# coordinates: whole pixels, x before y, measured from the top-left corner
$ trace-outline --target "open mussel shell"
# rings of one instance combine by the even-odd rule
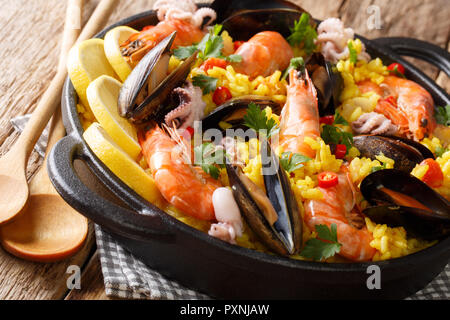
[[[263,164],[263,171],[266,194],[261,194],[263,191],[257,187],[245,176],[240,167],[229,164],[226,165],[229,181],[233,191],[233,194],[243,216],[251,229],[268,248],[281,255],[292,255],[298,252],[302,243],[302,226],[299,209],[286,174],[280,165],[276,155],[272,151],[267,141],[261,141],[262,145],[261,155]],[[274,210],[276,214],[276,221],[269,222],[267,212]]]
[[[341,75],[331,63],[327,61],[321,53],[315,53],[306,61],[306,67],[317,91],[319,110],[321,116],[331,115],[335,115],[335,110],[340,104],[340,98],[344,85]]]
[[[441,238],[449,234],[450,230],[450,203],[444,198],[423,182],[407,173],[399,170],[392,169],[378,171],[366,177],[362,182],[360,188],[365,199],[369,202],[371,206],[363,211],[371,220],[379,224],[386,224],[392,227],[404,227],[409,235],[426,239],[436,239]],[[384,190],[386,189],[410,198],[418,202],[422,207],[413,204],[406,206],[405,203],[400,203]]]
[[[205,130],[215,128],[223,130],[230,128],[234,129],[243,128],[244,119],[243,119],[246,114],[248,107],[251,103],[258,105],[261,109],[265,109],[267,107],[271,107],[274,114],[281,114],[281,105],[278,103],[265,97],[248,95],[250,96],[243,96],[237,99],[233,99],[218,107],[204,118],[202,121],[202,129]],[[229,126],[226,128],[222,128],[220,123],[225,123]]]
[[[217,22],[220,23],[231,16],[239,12],[248,10],[267,9],[283,9],[281,8],[303,11],[303,9],[291,2],[283,0],[215,0],[209,5],[217,14]]]
[[[300,18],[300,16],[307,11],[294,9],[280,8],[275,9],[258,9],[241,11],[226,19],[223,23],[224,30],[228,31],[228,32],[233,39],[242,41],[246,41],[253,37],[257,33],[265,31],[275,31],[279,33],[285,38],[289,37],[291,33],[291,29]],[[311,18],[310,23],[315,27],[317,26]]]
[[[191,67],[197,56],[197,52],[187,59],[174,71],[169,75],[167,75],[170,56],[170,49],[176,36],[176,32],[173,32],[150,51],[146,55],[133,70],[123,85],[119,94],[118,105],[120,115],[127,118],[136,123],[141,123],[157,112],[162,110],[160,108],[168,98],[172,90],[183,83],[189,74]]]
[[[416,165],[421,163],[425,159],[430,158],[434,159],[433,153],[424,146],[414,141],[403,138],[388,136],[366,135],[362,135],[360,136],[354,137],[354,146],[360,151],[361,156],[375,160],[377,156],[381,154],[395,161],[394,168],[408,173],[412,171]]]

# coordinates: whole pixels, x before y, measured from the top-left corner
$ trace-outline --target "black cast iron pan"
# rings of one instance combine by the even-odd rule
[[[55,146],[50,155],[48,165],[51,180],[59,193],[70,205],[107,231],[131,252],[152,268],[188,287],[217,298],[240,299],[397,299],[404,298],[423,288],[442,271],[449,261],[450,253],[450,237],[430,248],[403,258],[374,263],[330,264],[299,261],[263,253],[231,245],[211,237],[180,222],[150,204],[119,180],[93,153],[82,138],[83,133],[76,107],[77,97],[71,82],[68,78],[62,96],[62,106],[64,122],[68,135]],[[405,65],[407,77],[421,84],[431,93],[437,105],[450,104],[450,96],[410,63],[401,58],[398,53],[423,58],[440,67],[450,76],[449,53],[431,44],[406,38],[368,40],[361,37],[371,54],[382,58],[385,63],[398,62]],[[74,170],[74,159],[85,161],[94,174],[119,198],[129,207],[119,206],[94,192],[84,185]],[[148,11],[123,20],[101,32],[97,37],[103,38],[107,31],[118,25],[128,25],[136,29],[158,22],[154,11]],[[368,290],[368,267],[374,264],[380,267],[381,273],[381,290]]]

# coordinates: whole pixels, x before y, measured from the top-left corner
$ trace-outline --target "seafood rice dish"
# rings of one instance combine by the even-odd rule
[[[386,64],[378,57],[370,56],[362,42],[336,17],[318,23],[303,9],[242,10],[231,14],[218,24],[216,12],[210,8],[198,8],[193,1],[158,0],[155,4],[159,23],[138,31],[124,26],[109,31],[104,40],[105,57],[109,61],[112,73],[92,79],[88,89],[77,88],[75,76],[70,76],[79,97],[78,108],[86,142],[97,156],[126,184],[150,203],[186,224],[230,244],[294,259],[331,263],[378,261],[402,257],[433,246],[448,235],[450,230],[450,106],[439,106],[422,86],[408,79],[404,67],[398,63]],[[107,93],[109,101],[107,112],[98,107],[96,96],[105,82],[118,89]],[[105,138],[120,156],[109,162],[103,160],[109,153],[98,142],[98,134]]]

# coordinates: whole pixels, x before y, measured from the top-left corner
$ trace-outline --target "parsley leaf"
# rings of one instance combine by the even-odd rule
[[[211,77],[204,75],[199,75],[192,78],[193,85],[201,88],[203,92],[204,95],[209,93],[215,90],[217,85],[218,79],[213,77]]]
[[[315,228],[318,235],[318,238],[308,240],[304,249],[300,254],[302,256],[306,258],[312,259],[315,261],[321,261],[329,258],[340,252],[342,246],[337,240],[337,227],[336,223],[331,225],[331,230],[325,225],[316,225]]]
[[[321,136],[325,143],[328,144],[344,144],[347,148],[347,155],[349,151],[353,146],[354,142],[353,141],[353,135],[350,133],[344,131],[337,127],[329,125],[324,125],[322,129],[322,132]]]
[[[358,57],[357,52],[353,45],[353,42],[350,40],[348,43],[348,47],[350,54],[350,62],[356,64],[358,60]]]
[[[224,46],[222,37],[221,36],[213,35],[210,34],[206,37],[208,37],[207,41],[203,44],[199,44],[198,49],[200,50],[199,57],[200,58],[204,60],[211,57],[221,57],[222,50]]]
[[[439,107],[439,105],[436,109],[435,116],[437,123],[447,126],[450,126],[450,105],[448,105],[444,107]]]
[[[303,47],[308,55],[312,53],[316,49],[315,40],[318,36],[317,32],[314,27],[310,26],[310,17],[308,13],[303,13],[299,20],[295,22],[294,27],[290,29],[292,33],[287,39],[291,46],[295,46],[303,44]]]
[[[226,57],[224,57],[225,60],[229,62],[233,62],[237,63],[242,61],[242,56],[240,55],[233,54],[231,55],[230,55]]]
[[[219,177],[220,173],[219,167],[224,167],[226,162],[225,153],[223,149],[217,148],[214,144],[210,143],[203,143],[203,144],[194,148],[195,164],[201,166],[202,170],[213,177],[216,181]]]
[[[447,150],[448,149],[438,146],[435,149],[435,153],[436,157],[442,157],[442,156]]]
[[[174,54],[177,58],[182,60],[186,59],[196,52],[196,50],[199,50],[198,58],[205,60],[209,58],[219,58],[224,59],[230,62],[238,62],[242,61],[242,57],[239,55],[231,55],[227,57],[222,55],[222,51],[224,47],[224,42],[222,37],[220,36],[223,26],[216,24],[210,31],[197,45],[193,45],[184,47],[180,47],[174,50]]]
[[[290,152],[284,152],[281,157],[280,162],[280,163],[284,170],[288,172],[289,173],[293,172],[305,166],[303,164],[313,159],[297,153],[293,154]]]
[[[262,134],[264,130],[268,139],[279,131],[279,129],[274,119],[269,119],[267,118],[265,110],[261,110],[259,106],[252,102],[248,105],[247,113],[244,117],[244,125],[252,129],[261,134]]]
[[[387,165],[385,162],[382,166],[378,166],[374,167],[371,169],[371,173],[372,173],[382,170],[387,169]]]
[[[349,124],[339,113],[337,110],[335,116],[334,124],[338,124],[348,126]]]
[[[191,45],[193,46],[181,47],[180,47],[174,50],[174,56],[179,59],[182,60],[184,60],[188,58],[192,55],[197,51],[197,46],[195,45]]]
[[[286,79],[288,77],[291,70],[296,69],[296,70],[303,66],[304,69],[305,62],[304,64],[304,59],[301,57],[297,57],[292,59],[291,59],[289,67],[288,67],[283,75],[282,79]]]

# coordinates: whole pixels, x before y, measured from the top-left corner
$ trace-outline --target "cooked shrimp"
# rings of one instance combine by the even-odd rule
[[[248,41],[241,45],[235,54],[239,55],[243,58],[241,62],[234,64],[234,67],[237,72],[245,74],[253,78],[260,76],[266,77],[278,70],[285,70],[289,65],[291,60],[294,56],[292,48],[282,35],[276,32],[268,31],[257,33]]]
[[[326,225],[329,227],[333,224],[337,224],[337,235],[338,241],[342,246],[339,255],[344,257],[353,261],[370,261],[377,251],[369,245],[373,239],[373,235],[364,227],[358,229],[359,224],[364,225],[364,222],[358,214],[352,213],[355,205],[355,189],[347,172],[342,172],[338,174],[339,182],[337,186],[329,188],[319,188],[325,197],[321,200],[307,200],[305,204],[305,222],[310,229],[314,230],[316,225]],[[361,223],[354,223],[355,216],[361,219]]]
[[[122,55],[133,65],[137,64],[147,53],[161,41],[175,31],[178,31],[172,47],[173,48],[181,46],[187,46],[201,41],[205,34],[200,28],[190,23],[183,20],[173,19],[169,19],[160,22],[155,26],[150,26],[146,28],[141,32],[133,35],[124,43],[121,45]]]
[[[313,158],[315,157],[315,152],[308,144],[304,142],[305,137],[312,137],[314,140],[320,137],[320,129],[317,93],[306,69],[304,74],[296,70],[292,70],[290,74],[290,82],[287,93],[287,101],[281,113],[280,130],[280,144],[285,152],[299,153],[306,156]]]
[[[343,245],[340,254],[355,261],[362,261],[371,260],[376,250],[370,247],[371,235],[365,228],[359,230],[351,224],[354,219],[348,219],[353,215],[352,210],[355,205],[356,192],[344,166],[339,176],[339,184],[335,187],[321,190],[325,197],[321,200],[308,200],[305,204],[305,222],[313,231],[315,225],[324,224],[329,226],[334,223],[337,225],[338,240]],[[316,153],[304,141],[305,137],[310,137],[314,139],[320,137],[319,112],[316,91],[306,69],[304,74],[296,70],[292,70],[290,74],[290,82],[287,95],[287,102],[282,111],[280,125],[280,144],[284,151],[302,154],[314,158]]]
[[[399,132],[404,135],[417,141],[420,141],[431,134],[436,127],[436,122],[434,116],[434,102],[430,94],[422,87],[418,84],[412,81],[394,76],[387,76],[382,84],[379,86],[369,81],[365,81],[358,84],[362,93],[373,91],[380,95],[383,99],[380,99],[375,111],[383,114],[399,127]]]
[[[142,147],[143,153],[150,167],[156,185],[165,199],[174,206],[188,215],[199,219],[211,221],[215,219],[214,206],[213,208],[212,196],[215,190],[221,186],[219,182],[208,175],[200,169],[189,164],[183,156],[178,147],[179,145],[160,128],[156,126],[144,134],[140,132],[139,141]]]

